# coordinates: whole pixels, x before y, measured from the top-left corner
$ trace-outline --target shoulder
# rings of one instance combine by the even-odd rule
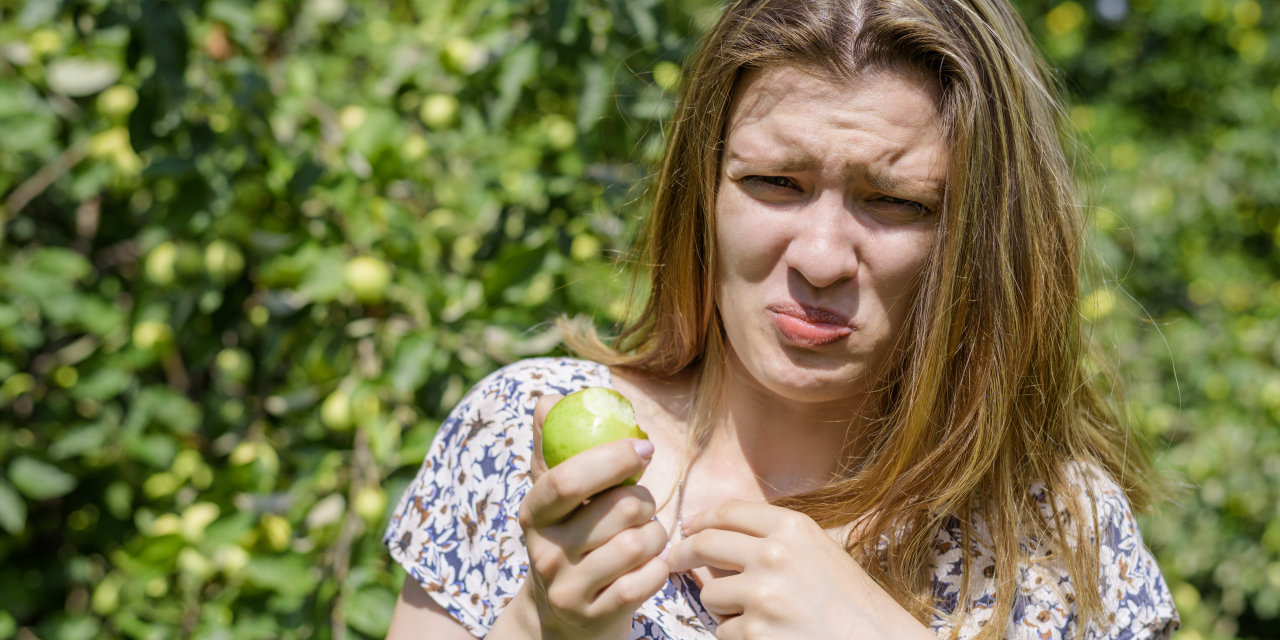
[[[1151,552],[1146,547],[1124,489],[1102,469],[1086,464],[1070,464],[1055,496],[1042,481],[1027,487],[1028,496],[1038,510],[1043,526],[1029,526],[1019,542],[1022,550],[1012,614],[1007,623],[1005,637],[1041,640],[1139,640],[1167,638],[1179,625],[1170,593]],[[936,541],[933,586],[935,600],[942,612],[956,617],[936,617],[932,627],[943,637],[954,627],[961,639],[975,637],[995,611],[998,578],[994,573],[996,561],[987,525],[977,513],[969,522],[970,537],[964,536],[962,523],[953,517],[940,529]],[[1060,529],[1064,542],[1075,549],[1083,544],[1097,549],[1096,576],[1073,576],[1062,553],[1045,536],[1053,529]],[[1082,588],[1096,589],[1103,606],[1101,619],[1083,625],[1077,600]],[[958,602],[965,582],[970,585],[966,603]]]
[[[1065,565],[1037,540],[1031,538],[1027,543],[1030,559],[1023,588],[1028,609],[1024,624],[1042,633],[1050,626],[1057,636],[1081,635],[1085,638],[1122,640],[1166,638],[1178,627],[1179,621],[1168,587],[1153,555],[1145,544],[1136,518],[1123,487],[1105,471],[1093,465],[1073,464],[1066,469],[1066,487],[1079,514],[1070,513],[1069,501],[1055,500],[1041,483],[1032,486],[1032,497],[1049,527],[1066,526],[1066,543],[1096,548],[1098,573],[1095,585],[1103,606],[1102,617],[1077,630],[1076,592],[1082,586],[1073,584]],[[1073,514],[1081,520],[1076,527],[1070,522]]]
[[[609,372],[606,366],[590,361],[565,358],[532,358],[508,365],[484,377],[460,400],[442,424],[433,445],[433,456],[428,456],[427,469],[432,464],[432,457],[448,459],[478,447],[487,458],[502,453],[519,452],[532,438],[532,415],[539,399],[546,394],[568,394],[591,386],[609,386]]]
[[[1067,540],[1072,544],[1095,544],[1103,548],[1117,544],[1142,543],[1136,519],[1125,491],[1120,484],[1104,470],[1093,464],[1073,462],[1067,464],[1063,474],[1064,481],[1055,496],[1043,482],[1033,483],[1028,491],[1030,499],[1034,502],[1046,527],[1053,529],[1064,527]]]
[[[496,402],[505,403],[516,402],[522,404],[532,401],[536,405],[537,399],[544,395],[554,393],[565,395],[589,387],[610,385],[610,374],[607,366],[591,361],[568,358],[545,357],[522,360],[499,369],[481,380],[463,400],[461,404],[481,402],[490,403]]]

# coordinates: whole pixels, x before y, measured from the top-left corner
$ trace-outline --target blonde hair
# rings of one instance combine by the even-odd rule
[[[1101,616],[1097,538],[1087,475],[1094,470],[1120,482],[1134,508],[1149,504],[1154,480],[1144,453],[1107,402],[1105,385],[1081,368],[1089,355],[1078,312],[1085,228],[1063,142],[1066,123],[1051,75],[1020,18],[1006,0],[738,0],[729,6],[695,57],[653,190],[638,250],[648,269],[648,296],[641,311],[606,344],[586,320],[560,321],[569,347],[587,358],[654,376],[697,374],[689,438],[691,451],[706,440],[720,393],[726,343],[714,299],[716,252],[714,214],[723,138],[737,82],[744,70],[779,65],[806,66],[842,80],[878,67],[934,78],[941,90],[939,108],[951,154],[938,231],[914,303],[863,416],[873,433],[870,453],[822,489],[776,501],[830,528],[852,525],[846,547],[890,594],[924,623],[937,613],[930,584],[938,529],[959,524],[965,565],[956,615],[967,613],[976,521],[995,559],[996,599],[992,620],[1007,620],[1012,612],[1019,562],[1030,562],[1019,543],[1034,537],[1068,569],[1083,625]],[[1046,517],[1028,492],[1042,482],[1053,507]],[[998,637],[1005,624],[990,624],[977,637]]]

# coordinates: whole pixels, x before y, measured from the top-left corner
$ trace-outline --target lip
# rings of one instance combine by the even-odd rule
[[[849,317],[829,309],[793,303],[770,305],[766,308],[775,328],[789,341],[799,346],[812,347],[819,347],[838,342],[854,332],[852,321]]]

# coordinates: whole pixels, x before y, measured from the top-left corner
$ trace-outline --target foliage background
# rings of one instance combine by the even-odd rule
[[[626,280],[611,260],[626,244],[647,163],[659,155],[682,60],[717,14],[711,0],[0,0],[0,488],[0,638],[339,638],[383,635],[402,575],[378,543],[388,506],[412,476],[440,419],[470,385],[502,363],[558,349],[545,321],[561,312],[588,313],[605,323],[618,319]],[[1110,360],[1130,379],[1130,416],[1155,441],[1160,470],[1187,488],[1143,523],[1185,617],[1181,640],[1276,637],[1280,606],[1280,297],[1277,223],[1280,219],[1280,6],[1249,0],[1101,0],[1084,4],[1021,0],[1017,6],[1063,76],[1089,156],[1084,165],[1097,245],[1109,274],[1087,285],[1085,313]]]

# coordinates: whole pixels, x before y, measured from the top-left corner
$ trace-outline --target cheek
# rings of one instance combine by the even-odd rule
[[[935,228],[931,226],[925,229],[911,230],[895,237],[884,245],[882,250],[864,260],[864,265],[871,267],[868,271],[877,274],[875,291],[882,304],[895,320],[904,315],[917,290],[932,249]],[[875,264],[866,265],[867,261]]]
[[[776,268],[785,252],[789,235],[778,219],[747,198],[734,187],[721,188],[716,208],[717,266],[719,281],[722,286],[745,283],[757,283],[766,279]]]

